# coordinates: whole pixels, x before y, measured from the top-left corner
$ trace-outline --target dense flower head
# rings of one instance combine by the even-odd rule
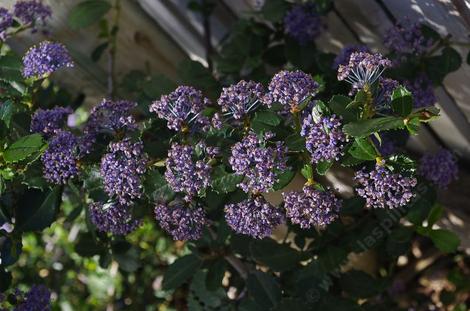
[[[13,17],[12,15],[7,9],[0,7],[0,40],[5,40],[6,38],[6,32],[9,27],[12,26],[13,22]]]
[[[338,218],[340,207],[341,209],[341,200],[337,198],[333,192],[329,190],[325,191],[318,190],[310,186],[305,186],[301,192],[293,192],[283,193],[284,205],[286,212],[286,217],[294,224],[298,224],[301,228],[306,229],[310,228],[313,226],[326,226]]]
[[[267,192],[271,190],[274,185],[278,180],[278,174],[287,169],[285,156],[287,149],[282,142],[276,142],[274,146],[268,146],[267,141],[274,136],[269,132],[259,138],[255,133],[250,133],[239,142],[232,146],[232,153],[229,162],[236,175],[244,175],[244,180],[238,185],[243,191],[257,193]]]
[[[363,45],[348,45],[344,47],[343,47],[339,54],[338,54],[334,60],[333,65],[333,69],[337,70],[340,65],[346,66],[349,62],[351,54],[355,52],[364,52],[369,53],[371,52],[369,48],[367,46]]]
[[[234,204],[229,204],[225,206],[225,218],[228,224],[235,232],[251,236],[260,239],[271,235],[274,228],[284,222],[285,218],[281,210],[266,201],[263,196],[256,196]]]
[[[389,168],[381,164],[377,164],[374,170],[368,171],[364,168],[356,173],[354,180],[359,184],[356,190],[358,195],[366,199],[366,206],[373,208],[397,208],[406,205],[414,197],[413,190],[417,183],[416,179],[412,177],[407,177],[400,174],[392,172]]]
[[[100,202],[92,202],[89,206],[90,219],[96,227],[98,231],[110,233],[116,235],[126,235],[135,230],[140,225],[140,221],[133,218],[132,214],[128,206],[124,206],[116,203],[108,203],[104,204]]]
[[[65,125],[66,119],[69,114],[73,113],[73,109],[66,107],[56,107],[52,109],[37,109],[32,117],[30,128],[31,132],[36,133],[41,133],[47,137],[51,136],[59,130]]]
[[[340,118],[335,115],[327,116],[321,116],[317,122],[315,122],[314,117],[310,114],[304,119],[301,131],[301,136],[305,137],[306,141],[306,149],[310,152],[313,162],[317,163],[321,161],[338,160],[343,153],[344,146],[346,142],[346,136],[342,130],[342,123]]]
[[[345,65],[339,64],[337,77],[339,81],[347,81],[352,85],[353,91],[364,88],[367,85],[371,86],[381,75],[385,69],[391,67],[391,61],[383,57],[380,53],[354,52],[350,55],[349,62]]]
[[[412,93],[414,106],[416,108],[427,107],[432,106],[436,103],[437,99],[434,92],[432,81],[424,74],[419,74],[414,80],[410,81],[405,81],[404,84],[407,89]]]
[[[425,38],[422,32],[421,25],[419,22],[413,22],[409,19],[405,19],[404,21],[398,22],[392,28],[388,29],[384,37],[384,44],[389,50],[399,55],[421,55],[428,51],[433,44],[433,40],[429,38]]]
[[[166,166],[165,177],[169,185],[173,191],[186,193],[185,199],[189,201],[198,194],[198,192],[210,185],[210,180],[211,166],[204,160],[196,160],[193,146],[173,143],[168,153],[168,157],[166,161]]]
[[[176,202],[176,201],[171,204],[157,204],[155,208],[155,216],[160,226],[176,240],[196,240],[200,238],[204,228],[208,222],[204,209],[199,206],[190,207],[182,202]]]
[[[230,116],[237,120],[242,119],[247,114],[258,107],[264,94],[264,89],[262,84],[251,81],[246,81],[242,80],[234,85],[223,88],[220,96],[217,102],[226,116]]]
[[[46,150],[41,157],[43,168],[44,177],[50,182],[56,184],[64,184],[71,178],[77,176],[79,171],[78,166],[78,159],[77,154],[78,140],[76,136],[67,131],[59,131],[52,137]]]
[[[23,57],[23,75],[27,78],[34,77],[41,78],[50,74],[63,67],[73,67],[74,64],[65,46],[60,43],[44,41],[35,46],[31,47]]]
[[[280,103],[283,107],[283,112],[287,113],[293,109],[295,109],[305,100],[316,95],[319,88],[319,84],[313,80],[310,75],[298,70],[294,71],[288,71],[284,70],[277,73],[272,79],[268,87],[268,92],[264,98],[265,103],[270,107],[275,103]]]
[[[121,205],[130,205],[132,201],[141,197],[142,191],[141,177],[146,171],[147,158],[143,150],[143,146],[142,142],[132,142],[130,138],[126,138],[123,140],[115,143],[111,143],[108,148],[109,152],[102,157],[101,162],[101,175],[103,179],[104,187],[105,191],[111,196],[116,198]]]
[[[51,310],[51,293],[49,289],[43,285],[33,285],[30,290],[26,294],[18,290],[15,292],[16,299],[19,303],[13,308],[13,311],[47,311]]]
[[[287,13],[284,18],[284,32],[297,41],[299,44],[304,45],[312,41],[321,34],[322,30],[324,29],[324,25],[322,21],[320,16],[316,10],[315,5],[311,4],[305,4],[301,5],[296,5],[289,11]]]
[[[390,109],[391,97],[393,93],[394,90],[399,87],[399,82],[393,79],[380,77],[379,80],[377,91],[377,93],[375,97],[375,106],[376,110],[383,110]]]
[[[40,21],[44,26],[48,19],[52,16],[52,12],[51,8],[47,5],[43,4],[42,1],[36,0],[27,0],[23,1],[17,1],[14,6],[13,9],[14,16],[20,20],[24,25],[33,25],[33,31],[37,30],[37,25]]]
[[[189,129],[201,128],[206,131],[210,123],[208,118],[203,115],[203,110],[210,104],[210,100],[203,96],[202,92],[190,86],[180,86],[170,94],[161,96],[160,100],[154,101],[150,107],[150,111],[156,113],[158,117],[167,120],[167,124],[168,128],[178,131],[189,131]]]
[[[438,152],[434,153],[428,153],[422,156],[420,160],[419,174],[425,177],[429,181],[433,183],[440,188],[444,189],[454,180],[458,179],[458,169],[457,160],[451,151],[442,148]]]

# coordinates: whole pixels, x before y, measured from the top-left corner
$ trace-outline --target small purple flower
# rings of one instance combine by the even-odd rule
[[[132,214],[128,206],[124,206],[116,203],[108,203],[104,204],[99,202],[92,202],[89,206],[90,219],[97,228],[98,231],[110,233],[116,235],[126,235],[132,232],[139,226],[141,222],[133,218]]]
[[[214,129],[218,129],[218,130],[222,129],[223,125],[223,120],[222,115],[218,112],[216,112],[213,116],[211,120],[211,124]]]
[[[60,43],[56,43],[47,41],[43,41],[37,46],[31,47],[23,57],[23,76],[27,78],[33,77],[40,78],[44,77],[63,67],[73,67],[74,64],[65,46]]]
[[[315,40],[321,33],[324,30],[325,26],[316,10],[315,5],[311,4],[306,4],[302,5],[296,5],[289,11],[287,13],[284,18],[284,32],[297,41],[299,44],[304,45]]]
[[[350,57],[349,61],[347,65],[339,65],[337,77],[339,81],[346,81],[351,84],[353,88],[352,93],[367,86],[370,86],[377,81],[385,69],[391,67],[391,61],[384,57],[379,53],[372,54],[365,52],[353,52]]]
[[[242,175],[246,178],[238,185],[245,192],[261,193],[270,191],[274,185],[278,180],[278,175],[287,169],[285,156],[287,149],[282,142],[276,142],[274,146],[268,146],[266,141],[273,137],[273,133],[267,132],[259,139],[255,133],[250,133],[241,141],[232,146],[232,153],[229,162],[236,175]]]
[[[394,209],[406,205],[414,197],[413,190],[417,183],[416,179],[411,177],[406,177],[398,173],[394,173],[386,166],[377,164],[374,170],[368,171],[364,168],[356,173],[354,180],[358,183],[358,187],[356,189],[358,195],[366,199],[366,206],[373,208],[387,208]]]
[[[264,95],[264,89],[262,84],[251,81],[246,81],[242,80],[236,84],[222,89],[222,92],[217,102],[221,107],[223,113],[224,111],[224,116],[230,116],[237,120],[241,119],[246,115],[258,107]]]
[[[12,15],[7,9],[0,7],[0,41],[2,41],[6,39],[6,32],[9,27],[12,26],[13,22],[13,17]]]
[[[14,16],[20,20],[24,25],[31,25],[33,28],[33,32],[37,31],[37,25],[40,21],[44,27],[48,19],[52,17],[52,12],[51,8],[47,5],[43,4],[42,1],[34,0],[27,0],[25,1],[17,1],[14,6],[13,9]]]
[[[101,173],[103,180],[105,191],[111,196],[115,197],[121,205],[131,205],[132,201],[141,197],[142,191],[141,176],[146,172],[147,157],[144,152],[142,142],[132,142],[128,137],[123,140],[115,143],[111,143],[108,148],[110,153],[105,154],[101,160]]]
[[[13,311],[47,311],[51,310],[51,294],[50,290],[46,287],[42,285],[33,285],[29,291],[25,295],[23,292],[19,291],[14,295],[18,296],[15,298],[20,302],[14,307]]]
[[[417,108],[433,106],[437,101],[437,99],[434,93],[433,85],[431,80],[424,74],[420,74],[412,81],[405,81],[404,84],[407,89],[411,92],[413,97],[414,107]]]
[[[43,167],[44,177],[50,182],[56,184],[65,184],[69,179],[78,175],[79,169],[78,170],[77,155],[78,139],[71,133],[67,131],[58,131],[52,138],[47,149],[41,157]]]
[[[396,25],[388,29],[384,37],[384,45],[391,51],[400,56],[413,55],[421,55],[427,52],[431,48],[434,43],[432,39],[425,38],[422,32],[420,22],[413,22],[408,18],[403,21],[396,23]]]
[[[319,117],[318,122],[315,122],[313,116],[310,114],[304,119],[301,131],[301,136],[305,137],[306,141],[306,147],[312,156],[312,160],[315,164],[321,161],[338,160],[343,153],[344,146],[346,142],[346,136],[342,130],[342,123],[340,118],[335,115]]]
[[[371,53],[370,49],[367,46],[363,45],[348,45],[344,47],[343,47],[339,54],[336,57],[333,64],[333,69],[337,70],[339,66],[340,65],[347,66],[349,62],[351,54],[355,52],[362,52]]]
[[[169,205],[161,204],[157,204],[155,208],[155,216],[160,226],[176,240],[196,240],[200,238],[203,230],[208,222],[204,209],[202,207],[198,206],[191,207],[181,202],[172,202],[174,203]]]
[[[31,132],[36,133],[41,133],[47,137],[49,137],[54,134],[64,126],[68,115],[74,112],[72,109],[67,107],[54,107],[56,108],[46,110],[42,109],[37,109],[32,118],[30,128]]]
[[[166,161],[166,166],[165,177],[169,185],[173,191],[186,193],[185,201],[190,201],[203,189],[210,185],[210,177],[211,167],[206,160],[195,160],[196,156],[193,147],[189,145],[182,145],[174,142],[168,152],[168,157]]]
[[[298,70],[296,71],[280,71],[273,77],[268,87],[268,92],[264,98],[265,103],[269,108],[275,103],[280,103],[283,107],[283,113],[287,114],[290,111],[295,111],[298,107],[304,101],[316,95],[319,87],[318,83],[314,81],[310,75]]]
[[[390,109],[391,97],[393,93],[394,90],[399,87],[399,82],[395,80],[387,78],[380,77],[379,80],[378,86],[377,93],[375,97],[375,109],[378,110],[386,110]]]
[[[203,115],[203,111],[210,103],[209,99],[203,96],[202,92],[190,86],[179,86],[177,89],[168,95],[164,95],[158,100],[153,102],[149,110],[156,113],[158,117],[167,120],[167,124],[168,128],[178,131],[188,132],[190,129],[201,128],[203,130],[207,130],[210,123],[208,118]]]
[[[450,150],[444,149],[440,149],[439,151],[433,154],[429,153],[422,156],[418,172],[423,176],[429,181],[433,183],[437,186],[442,189],[446,189],[450,183],[458,178],[458,170],[457,159]]]
[[[331,190],[323,191],[317,190],[310,186],[305,186],[302,192],[293,192],[283,193],[284,201],[284,206],[286,210],[286,216],[294,224],[298,224],[301,228],[306,229],[310,228],[313,226],[326,226],[338,218],[341,205],[341,200],[337,198]]]

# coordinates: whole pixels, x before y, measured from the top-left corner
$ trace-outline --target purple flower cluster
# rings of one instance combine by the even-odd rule
[[[181,202],[174,202],[174,204],[169,205],[161,204],[157,204],[155,208],[155,215],[156,219],[162,228],[172,236],[174,240],[196,240],[200,238],[204,228],[208,222],[204,209],[199,206],[191,207],[186,205]]]
[[[177,89],[168,95],[161,96],[160,100],[154,101],[150,107],[150,111],[156,113],[158,117],[167,120],[168,124],[167,123],[168,128],[178,131],[186,132],[190,130],[190,128],[202,127],[203,131],[207,129],[210,123],[208,118],[203,115],[203,111],[210,103],[209,99],[205,98],[202,93],[202,92],[190,86],[179,86]]]
[[[232,116],[234,119],[239,120],[243,118],[247,114],[258,107],[264,95],[264,89],[262,84],[251,81],[246,81],[242,80],[236,84],[223,88],[222,92],[217,102],[226,116]]]
[[[393,93],[394,90],[399,86],[399,82],[393,79],[380,77],[376,96],[375,97],[375,106],[377,110],[379,110],[390,109],[391,97]]]
[[[345,65],[339,64],[337,76],[339,81],[348,81],[352,86],[354,91],[364,88],[366,85],[370,86],[377,81],[385,69],[391,67],[391,61],[384,57],[379,53],[372,54],[365,52],[353,52],[350,57],[349,62]]]
[[[6,32],[9,27],[12,26],[13,22],[13,17],[11,13],[6,9],[2,7],[0,7],[0,40],[5,40],[6,38]]]
[[[394,209],[406,205],[414,197],[413,190],[417,183],[416,179],[411,177],[406,177],[398,173],[393,173],[390,169],[383,165],[377,164],[374,170],[368,171],[364,168],[357,172],[354,179],[359,185],[356,189],[358,195],[366,199],[366,206],[373,208],[387,208]]]
[[[73,113],[73,109],[66,107],[54,107],[56,108],[46,110],[42,109],[37,109],[32,118],[30,128],[31,132],[36,133],[41,133],[47,137],[49,137],[54,134],[64,126],[66,119],[69,114]]]
[[[431,80],[424,74],[420,74],[412,81],[405,81],[404,84],[407,89],[412,93],[414,105],[415,108],[427,107],[432,106],[436,103],[437,99],[434,93],[433,85]]]
[[[287,149],[282,142],[278,142],[272,147],[267,145],[267,141],[275,135],[269,132],[259,139],[255,133],[250,133],[241,141],[232,146],[232,153],[229,162],[236,175],[244,175],[244,180],[238,186],[245,192],[261,193],[270,191],[278,179],[278,174],[287,169],[285,153]]]
[[[286,210],[286,215],[293,224],[298,224],[301,228],[306,229],[310,228],[313,226],[326,226],[338,218],[339,211],[341,207],[341,200],[337,198],[332,191],[323,191],[317,190],[310,186],[305,186],[302,192],[295,192],[283,193],[284,202],[284,206]]]
[[[101,160],[101,177],[102,175],[105,190],[110,196],[114,196],[121,205],[131,205],[132,201],[141,197],[142,191],[141,177],[146,171],[147,158],[143,150],[143,146],[142,142],[133,142],[128,138],[123,140],[109,145],[109,153],[105,154]]]
[[[319,87],[318,83],[314,81],[310,75],[298,70],[296,71],[280,71],[273,77],[268,87],[268,92],[264,98],[264,101],[269,108],[275,103],[280,103],[283,107],[283,113],[289,113],[289,111],[296,110],[301,103],[305,100],[316,95]]]
[[[401,56],[408,55],[421,55],[428,51],[429,49],[434,43],[432,39],[425,38],[421,29],[421,24],[417,22],[413,23],[410,19],[405,19],[404,21],[396,23],[395,26],[388,29],[384,37],[384,44],[389,50]]]
[[[94,202],[89,205],[90,218],[93,224],[97,227],[98,231],[110,233],[117,235],[126,235],[135,230],[140,225],[140,221],[133,218],[132,214],[128,206],[124,206],[116,203],[108,203],[104,204],[99,202]]]
[[[30,25],[33,27],[33,31],[37,31],[37,23],[40,22],[45,25],[47,20],[52,16],[52,11],[50,7],[44,4],[38,0],[27,0],[25,1],[17,1],[14,6],[13,11],[15,16],[25,25]]]
[[[134,118],[131,114],[131,111],[138,105],[134,102],[122,100],[114,101],[107,99],[103,99],[100,104],[99,104],[92,109],[86,125],[83,131],[84,135],[82,136],[80,148],[82,152],[87,153],[91,151],[92,147],[96,140],[96,136],[101,132],[107,132],[111,134],[115,134],[120,131],[131,131],[137,129],[137,124]]]
[[[51,310],[51,294],[50,290],[46,287],[42,285],[33,285],[29,291],[26,294],[18,290],[15,292],[16,299],[19,303],[14,307],[13,311],[47,311]]]
[[[271,235],[274,228],[284,222],[285,218],[282,211],[269,203],[261,196],[256,196],[235,204],[229,204],[225,206],[225,218],[229,226],[236,232],[242,234],[249,235],[255,238],[261,239]]]
[[[30,48],[23,58],[23,73],[24,77],[28,78],[32,77],[41,78],[50,74],[63,67],[73,67],[74,65],[72,60],[65,46],[61,44],[47,41],[42,41],[38,46],[34,46]]]
[[[439,151],[433,154],[430,153],[423,155],[421,159],[420,158],[419,174],[425,177],[429,181],[433,183],[440,188],[444,189],[454,180],[458,179],[458,169],[457,160],[451,151],[444,149],[440,149]]]
[[[338,54],[334,60],[333,66],[333,69],[337,70],[338,69],[340,65],[346,66],[349,62],[351,54],[355,52],[362,52],[371,53],[370,49],[367,46],[363,45],[348,45],[344,47],[343,47],[339,54]]]
[[[316,122],[311,114],[310,114],[304,119],[301,131],[301,136],[305,137],[306,141],[306,147],[312,156],[312,160],[315,164],[321,161],[338,160],[343,153],[344,146],[346,142],[346,136],[342,130],[342,123],[340,118],[335,115],[327,116],[323,116],[319,118],[318,122]]]
[[[289,11],[287,13],[284,18],[284,32],[297,41],[299,44],[304,45],[312,41],[321,34],[322,31],[325,27],[322,21],[320,16],[317,12],[315,6],[312,4],[306,4],[302,5],[296,5]]]
[[[67,131],[59,131],[56,135],[51,138],[48,148],[41,157],[43,167],[44,177],[50,182],[56,184],[64,184],[71,178],[75,177],[79,172],[77,160],[77,155],[78,139],[71,133]]]
[[[191,201],[192,197],[196,196],[199,191],[210,185],[210,178],[211,166],[206,162],[208,161],[194,159],[195,155],[193,147],[189,145],[182,145],[174,142],[168,152],[168,157],[166,161],[166,166],[165,177],[169,185],[173,191],[186,193],[185,201]]]

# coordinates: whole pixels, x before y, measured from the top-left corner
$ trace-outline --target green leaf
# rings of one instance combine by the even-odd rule
[[[24,80],[21,72],[22,68],[22,62],[21,58],[17,55],[13,54],[8,54],[0,57],[0,80],[8,82],[20,82]]]
[[[296,175],[296,172],[292,170],[288,170],[283,173],[278,175],[278,181],[274,184],[273,189],[277,191],[282,189],[288,185]]]
[[[333,163],[333,161],[321,161],[316,164],[316,170],[319,175],[325,175],[331,167]]]
[[[428,217],[428,227],[432,227],[442,216],[444,212],[444,207],[441,205],[437,203],[436,203],[431,210]]]
[[[303,168],[301,170],[301,174],[307,179],[312,179],[313,177],[313,169],[311,165],[309,164],[305,164]]]
[[[199,267],[201,266],[202,262],[201,258],[193,254],[191,254],[179,258],[171,264],[165,273],[162,285],[164,290],[172,289],[176,289],[190,278]]]
[[[8,290],[9,289],[11,284],[12,278],[11,272],[9,272],[5,271],[3,267],[0,266],[0,292],[4,292]]]
[[[391,105],[394,112],[403,117],[407,117],[411,112],[413,107],[413,101],[411,93],[403,87],[401,86],[399,87],[393,91]]]
[[[451,253],[457,250],[457,249],[460,244],[460,240],[458,236],[454,233],[450,231],[443,229],[436,229],[438,230],[433,230],[428,233],[430,238],[438,249],[445,253]]]
[[[289,151],[301,151],[305,149],[305,138],[297,134],[292,134],[285,139],[286,143],[286,147],[287,146]]]
[[[280,124],[281,120],[278,114],[270,111],[263,111],[259,112],[256,112],[252,122],[259,122],[272,126],[276,126]]]
[[[349,108],[345,108],[351,103],[351,99],[348,97],[341,95],[334,95],[329,102],[329,106],[332,111],[337,115],[341,116],[345,122],[357,121],[358,117],[358,110],[354,108],[355,109]]]
[[[5,102],[1,103],[0,104],[0,120],[2,120],[5,124],[8,129],[10,126],[11,120],[13,113],[13,102],[10,100],[6,100]]]
[[[344,263],[348,256],[348,252],[343,248],[332,245],[333,246],[329,246],[318,255],[318,261],[321,268],[326,272],[331,271],[338,268],[342,264]]]
[[[347,134],[354,137],[366,137],[376,132],[402,128],[404,127],[404,123],[403,119],[391,116],[385,117],[371,119],[352,122],[347,124],[343,127],[343,131]]]
[[[173,199],[176,194],[173,192],[163,176],[160,173],[157,169],[155,169],[148,172],[145,178],[144,183],[144,192],[150,199],[158,202],[162,201],[167,202]]]
[[[249,295],[253,298],[256,303],[263,309],[260,310],[268,310],[274,307],[278,304],[281,299],[282,294],[280,287],[275,278],[268,274],[260,271],[255,271],[250,274],[247,280],[247,287]]]
[[[212,187],[216,192],[221,193],[229,193],[234,191],[237,189],[237,185],[243,180],[243,176],[232,173],[227,173],[222,165],[215,168],[213,174],[212,183]]]
[[[284,16],[284,15],[288,8],[287,3],[283,0],[269,0],[271,1],[266,1],[263,7],[261,12],[265,19],[266,19],[271,22],[280,22]]]
[[[178,73],[182,80],[182,82],[188,85],[191,85],[202,90],[205,95],[211,98],[217,98],[219,94],[219,90],[220,86],[218,82],[213,76],[209,69],[205,67],[200,63],[196,61],[186,60],[178,65],[177,69]]]
[[[15,230],[20,232],[35,231],[40,231],[50,226],[54,221],[58,212],[61,201],[62,190],[60,186],[56,186],[46,194],[38,190],[34,189],[28,191],[22,201],[18,206]]]
[[[76,30],[87,27],[97,22],[110,10],[112,6],[108,1],[100,0],[87,0],[76,5],[71,11],[68,17],[68,24],[72,29]]]
[[[428,75],[432,80],[436,84],[441,84],[446,75],[456,70],[461,66],[462,60],[460,55],[454,48],[450,47],[444,47],[440,55],[434,56],[429,58],[425,67]]]
[[[411,135],[417,135],[420,126],[420,122],[421,122],[419,117],[414,117],[410,119],[409,119],[406,124],[406,127],[408,131]]]
[[[96,47],[93,51],[91,55],[91,58],[93,62],[95,62],[99,61],[99,60],[104,52],[105,52],[109,44],[109,42],[104,42]]]
[[[224,277],[227,266],[226,261],[221,258],[216,260],[212,263],[209,266],[208,272],[206,276],[205,285],[209,291],[215,291],[220,288],[221,288],[222,284],[222,281]]]
[[[43,146],[43,140],[41,135],[37,133],[31,135],[25,136],[21,138],[9,146],[3,153],[3,157],[7,163],[16,162],[20,161],[26,158],[32,154],[36,152],[40,151]]]
[[[253,241],[250,245],[250,252],[253,258],[265,265],[276,271],[283,271],[288,270],[295,267],[302,259],[302,255],[301,253],[285,244],[280,244],[276,242],[271,239],[263,239],[265,240]]]
[[[354,157],[358,159],[365,160],[375,160],[377,156],[378,156],[375,148],[372,144],[369,139],[364,137],[365,138],[355,138],[355,140],[351,147],[349,148],[348,152]]]
[[[351,270],[343,275],[340,280],[340,284],[343,290],[353,296],[357,298],[368,298],[376,295],[382,291],[384,287],[384,283],[383,283],[367,274],[364,272],[356,270]]]

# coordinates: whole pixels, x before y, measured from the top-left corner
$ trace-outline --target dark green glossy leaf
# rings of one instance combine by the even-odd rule
[[[256,112],[255,117],[254,117],[252,122],[259,122],[272,126],[276,126],[280,124],[281,120],[278,114],[274,112],[268,111],[259,111],[261,112]]]
[[[351,270],[343,275],[340,280],[341,288],[349,294],[357,298],[366,298],[374,296],[381,292],[383,290],[384,284],[380,281],[372,277],[364,272],[355,270]]]
[[[227,173],[223,166],[217,166],[214,170],[212,181],[212,187],[216,192],[221,193],[229,193],[234,191],[237,189],[237,185],[243,180],[243,175],[237,175],[233,173]]]
[[[403,87],[401,86],[399,87],[393,91],[391,105],[394,112],[403,117],[407,117],[411,112],[413,107],[413,101],[411,93]]]
[[[144,183],[144,191],[147,196],[151,199],[158,202],[167,202],[173,199],[176,194],[173,192],[163,176],[160,173],[157,169],[155,169],[148,172],[145,178]]]
[[[348,152],[354,157],[361,160],[375,160],[377,156],[378,156],[375,148],[372,144],[370,140],[368,138],[364,137],[365,138],[355,138],[354,142],[349,149]]]
[[[72,29],[76,30],[82,28],[87,27],[97,22],[111,9],[111,5],[108,1],[100,0],[88,0],[80,3],[75,6],[71,11],[68,17],[68,24]]]
[[[292,180],[295,177],[296,173],[294,170],[290,170],[278,175],[278,179],[277,183],[273,185],[274,190],[280,190],[287,186]]]
[[[13,113],[13,103],[11,100],[7,100],[0,104],[0,120],[2,120],[5,124],[8,129],[10,126],[11,120]]]
[[[202,262],[201,258],[193,254],[192,254],[179,258],[171,264],[165,273],[162,286],[165,290],[177,288],[189,279],[200,266],[201,266]]]
[[[341,95],[334,95],[329,102],[329,106],[333,112],[337,115],[341,116],[345,122],[357,121],[358,117],[358,110],[354,108],[355,109],[347,109],[348,105],[351,103],[351,99],[348,97]]]
[[[248,276],[247,284],[248,292],[251,298],[263,309],[260,310],[268,310],[274,307],[278,304],[281,299],[281,290],[279,285],[274,277],[266,273],[259,271],[255,271]]]
[[[391,117],[384,117],[365,120],[353,122],[347,124],[343,127],[343,131],[349,135],[355,137],[366,137],[376,132],[389,130],[394,129],[403,128],[404,124],[403,119],[395,117],[389,116]]]
[[[10,163],[13,162],[17,162],[22,160],[26,158],[36,152],[39,152],[44,145],[42,137],[40,134],[36,133],[37,134],[32,134],[21,138],[12,144],[4,151],[3,156],[6,162]]]
[[[316,170],[319,175],[325,175],[331,167],[333,165],[333,161],[320,161],[320,162],[316,164]]]
[[[211,263],[210,263],[206,277],[205,281],[205,285],[209,291],[215,291],[221,287],[222,285],[222,281],[224,277],[227,268],[227,264],[224,259],[220,258]]]
[[[269,0],[271,1],[266,1],[263,7],[261,12],[265,19],[272,22],[280,22],[284,16],[286,11],[288,8],[288,6],[286,2],[282,0]]]
[[[302,258],[302,254],[296,250],[284,244],[280,244],[270,239],[266,239],[258,241],[253,241],[250,245],[250,252],[253,258],[265,265],[276,271],[283,271],[288,270],[295,267]]]
[[[458,236],[454,233],[450,231],[443,229],[436,229],[438,230],[434,230],[430,231],[429,236],[437,248],[446,253],[451,253],[457,250],[457,249],[460,244],[460,240]]]
[[[109,43],[108,42],[104,42],[96,47],[93,51],[91,55],[91,57],[92,61],[96,62],[99,61],[99,60],[104,52],[105,52],[108,47]]]

